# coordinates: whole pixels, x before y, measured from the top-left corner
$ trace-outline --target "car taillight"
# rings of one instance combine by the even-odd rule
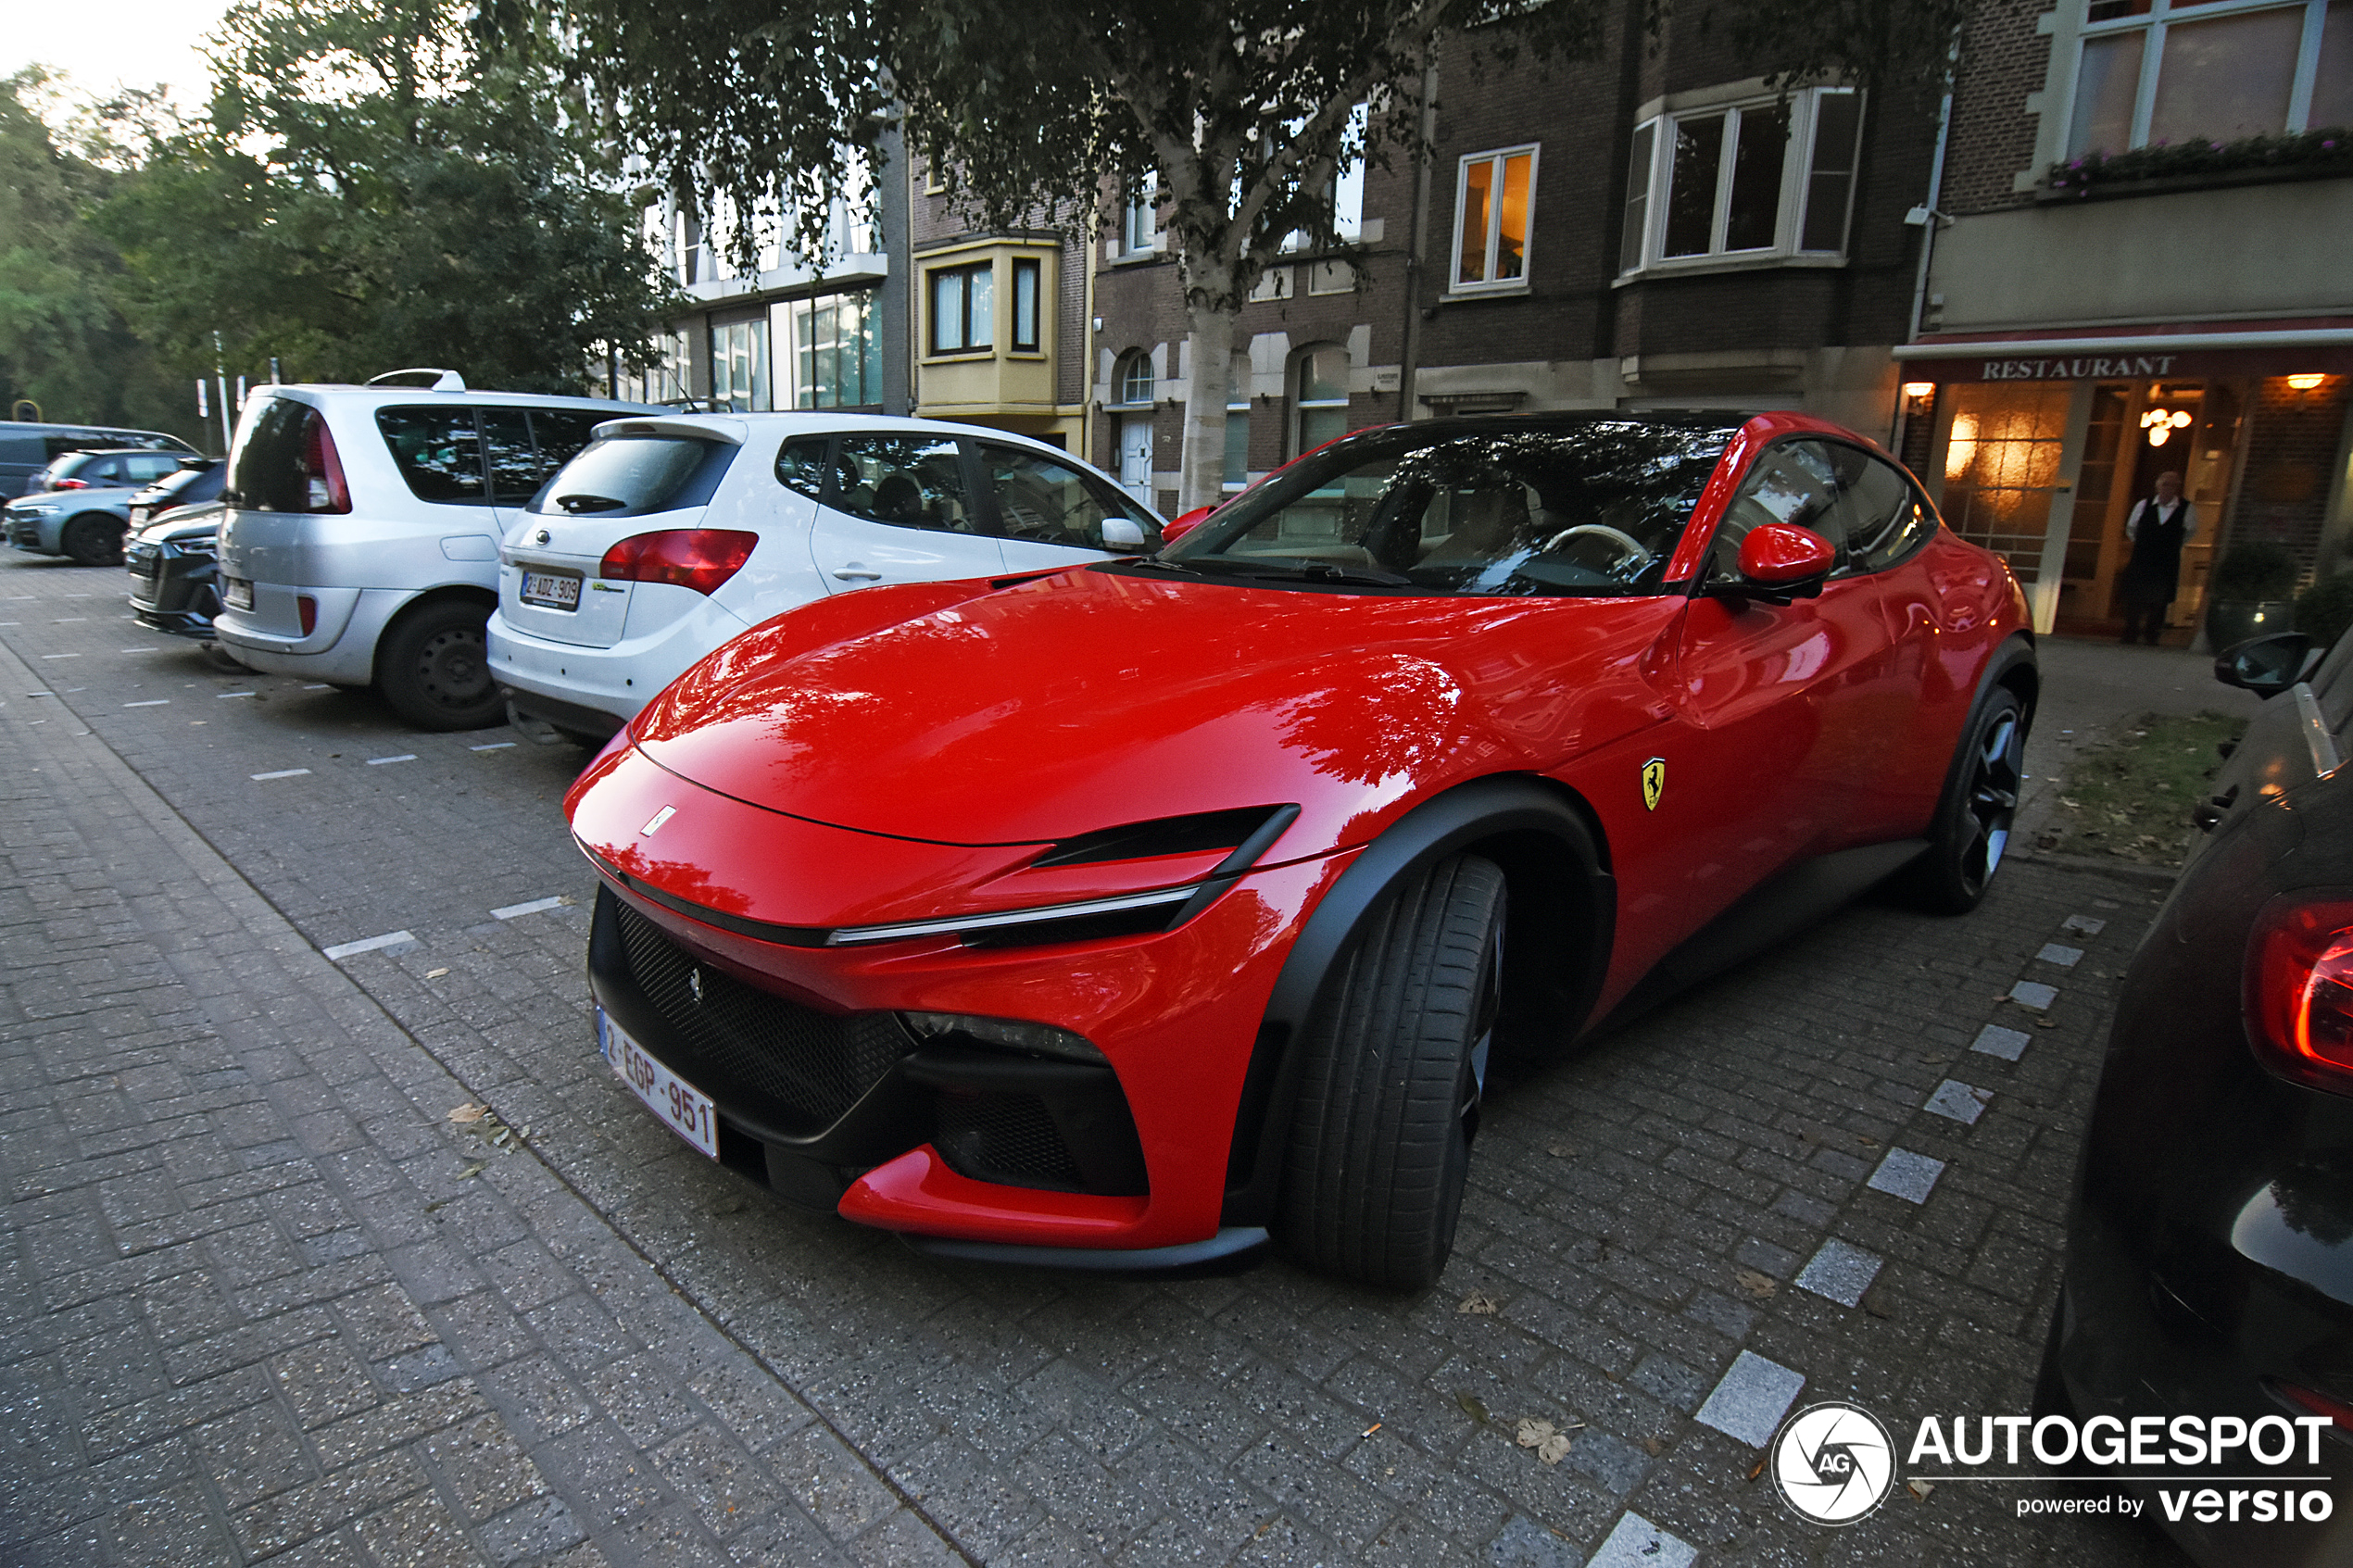
[[[2308,891],[2276,897],[2259,912],[2250,934],[2244,970],[2243,1009],[2247,1034],[2260,1061],[2276,1075],[2312,1087],[2353,1097],[2353,895]]]
[[[707,596],[715,591],[741,568],[760,541],[757,533],[746,531],[718,530],[669,530],[638,534],[621,540],[604,554],[598,572],[602,579],[675,583]]]
[[[48,487],[52,492],[91,488],[88,482],[76,478],[60,478],[50,482]]]
[[[305,512],[348,514],[352,509],[348,488],[337,448],[323,417],[313,410],[306,421],[302,467]]]
[[[318,615],[318,604],[314,597],[308,596],[297,596],[298,620],[302,635],[308,637],[315,632]]]
[[[2353,1407],[2340,1399],[2319,1391],[2274,1378],[2267,1378],[2264,1385],[2275,1396],[2311,1413],[2327,1417],[2341,1436],[2353,1436]]]

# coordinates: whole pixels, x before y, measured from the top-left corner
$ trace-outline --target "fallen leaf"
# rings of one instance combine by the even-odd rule
[[[1734,1278],[1741,1287],[1754,1297],[1760,1299],[1774,1295],[1778,1289],[1778,1283],[1769,1276],[1753,1269],[1743,1268],[1734,1270]]]
[[[423,1210],[428,1213],[434,1213],[454,1200],[447,1198],[443,1198],[428,1203]]]
[[[1561,1144],[1555,1144],[1548,1147],[1547,1153],[1555,1158],[1569,1158],[1573,1156],[1574,1150],[1571,1146]]]
[[[1665,1445],[1661,1439],[1653,1436],[1638,1439],[1638,1445],[1648,1454],[1655,1457],[1663,1451]]]
[[[1467,1388],[1457,1390],[1455,1397],[1458,1405],[1476,1424],[1488,1424],[1491,1420],[1489,1411],[1480,1399]]]
[[[1762,1474],[1766,1467],[1766,1460],[1760,1458],[1755,1464],[1747,1474],[1745,1479],[1749,1482],[1753,1483]]]
[[[462,1125],[474,1123],[489,1113],[489,1107],[484,1104],[469,1103],[451,1110],[447,1114],[447,1118],[451,1123]]]
[[[1936,1484],[1919,1479],[1914,1479],[1906,1483],[1907,1488],[1919,1500],[1925,1502],[1936,1487]]]
[[[2057,1027],[2056,1022],[2048,1020],[2037,1020],[2035,1026],[2040,1029],[2049,1029]]]
[[[450,969],[445,966],[436,968],[427,972],[424,977],[429,980],[444,976],[450,972]]]
[[[1567,1435],[1554,1435],[1540,1443],[1536,1449],[1536,1456],[1542,1462],[1548,1465],[1558,1463],[1570,1451],[1571,1440]]]
[[[1520,1447],[1534,1449],[1557,1436],[1556,1429],[1550,1421],[1532,1417],[1522,1417],[1516,1422],[1516,1441]]]
[[[486,1168],[486,1162],[477,1161],[468,1166],[458,1174],[457,1180],[465,1180],[479,1176]]]
[[[1872,1316],[1884,1320],[1893,1320],[1896,1314],[1894,1306],[1881,1291],[1874,1289],[1867,1293],[1861,1302],[1863,1309]]]
[[[1464,1298],[1457,1306],[1458,1314],[1494,1315],[1500,1311],[1501,1304],[1496,1298],[1483,1294],[1474,1294]]]

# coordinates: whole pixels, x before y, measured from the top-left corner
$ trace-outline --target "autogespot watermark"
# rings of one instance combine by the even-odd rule
[[[2257,1524],[2324,1522],[2334,1513],[2333,1477],[2322,1469],[2322,1435],[2333,1424],[2327,1417],[2198,1415],[2074,1418],[2057,1415],[1923,1416],[1902,1462],[1915,1490],[1946,1483],[2132,1485],[2136,1491],[2152,1490],[2164,1523]],[[1818,1524],[1842,1525],[1861,1520],[1877,1509],[1897,1484],[1896,1449],[1878,1418],[1859,1405],[1829,1400],[1806,1407],[1784,1421],[1767,1455],[1778,1490],[1792,1512]],[[2120,1490],[2093,1495],[2051,1495],[2040,1489],[2015,1499],[2016,1517],[2088,1512],[2139,1517],[2148,1497]],[[2022,1468],[2031,1463],[2079,1469],[2065,1474]],[[2220,1468],[2260,1474],[2184,1474]]]

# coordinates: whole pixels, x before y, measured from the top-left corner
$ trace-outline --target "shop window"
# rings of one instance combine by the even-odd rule
[[[1294,356],[1291,368],[1291,413],[1289,447],[1292,456],[1307,452],[1348,432],[1349,426],[1348,358],[1346,349],[1334,344],[1306,348]]]
[[[1660,116],[1637,127],[1631,148],[1619,259],[1621,271],[1782,257],[1838,257],[1843,254],[1853,194],[1862,102],[1852,89],[1808,89],[1784,100],[1759,99]]]
[[[761,411],[770,408],[769,385],[769,337],[767,321],[763,319],[715,326],[711,329],[711,400],[737,411]]]
[[[882,402],[882,351],[880,312],[875,291],[864,290],[794,302],[790,307],[795,358],[792,406],[800,409],[877,408]]]
[[[2093,0],[2079,44],[2067,150],[2070,157],[2200,139],[2227,141],[2343,124],[2353,119],[2353,0],[2301,0],[2283,6],[2272,0]]]
[[[994,266],[990,261],[969,266],[934,270],[928,274],[931,307],[930,343],[933,355],[988,349],[993,344],[994,307],[993,297]]]
[[[1530,214],[1539,148],[1531,145],[1466,156],[1459,163],[1452,286],[1459,292],[1522,285],[1526,282]]]
[[[2022,583],[2037,582],[2060,469],[2061,452],[2072,392],[2070,383],[2056,383],[2024,387],[1958,383],[1946,388],[1955,408],[1944,463],[1943,511],[1955,533],[2003,555]]]
[[[1040,260],[1036,258],[1016,258],[1012,262],[1013,313],[1011,347],[1017,352],[1038,352],[1041,343],[1040,326],[1042,270]]]

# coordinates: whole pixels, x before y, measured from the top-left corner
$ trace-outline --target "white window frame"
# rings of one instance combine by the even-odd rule
[[[1627,220],[1641,222],[1640,249],[1631,265],[1621,269],[1620,282],[1643,274],[1721,270],[1758,265],[1844,266],[1859,174],[1861,136],[1868,106],[1857,101],[1856,144],[1850,152],[1838,248],[1802,248],[1822,102],[1830,97],[1861,97],[1858,89],[1817,86],[1790,94],[1787,103],[1792,121],[1784,153],[1773,245],[1730,251],[1725,245],[1736,159],[1729,154],[1737,146],[1740,119],[1744,113],[1776,108],[1780,101],[1771,94],[1743,96],[1663,111],[1637,122],[1635,135],[1650,132],[1649,167],[1642,181],[1629,172]],[[1677,257],[1664,255],[1678,121],[1720,117],[1725,120],[1716,177],[1708,251]]]
[[[1124,257],[1140,257],[1155,253],[1158,248],[1158,179],[1156,174],[1123,203],[1118,253]]]
[[[2078,91],[2081,85],[2084,45],[2134,31],[2145,35],[2127,148],[2098,149],[2111,154],[2147,145],[2158,87],[2166,36],[2175,19],[2187,24],[2268,11],[2302,9],[2304,15],[2285,122],[2278,134],[2306,132],[2330,0],[2208,0],[2196,5],[2177,5],[2175,0],[2153,0],[2149,13],[2082,23],[2068,59],[2066,103],[2057,124],[2061,159],[2076,157],[2090,150],[2074,146]]]
[[[1114,363],[1114,401],[1111,408],[1126,409],[1151,408],[1157,397],[1158,376],[1152,355],[1150,350],[1136,350]],[[1139,367],[1147,372],[1142,379],[1147,394],[1142,399],[1131,396],[1131,383]]]
[[[1532,274],[1534,221],[1539,186],[1541,143],[1529,143],[1466,154],[1459,159],[1453,206],[1453,242],[1448,259],[1449,293],[1458,295],[1528,291]],[[1529,157],[1528,218],[1529,232],[1523,237],[1521,275],[1508,279],[1495,279],[1503,205],[1500,200],[1490,201],[1482,280],[1466,281],[1460,277],[1468,176],[1474,164],[1493,164],[1498,173],[1490,189],[1500,194],[1504,161],[1521,155]]]

